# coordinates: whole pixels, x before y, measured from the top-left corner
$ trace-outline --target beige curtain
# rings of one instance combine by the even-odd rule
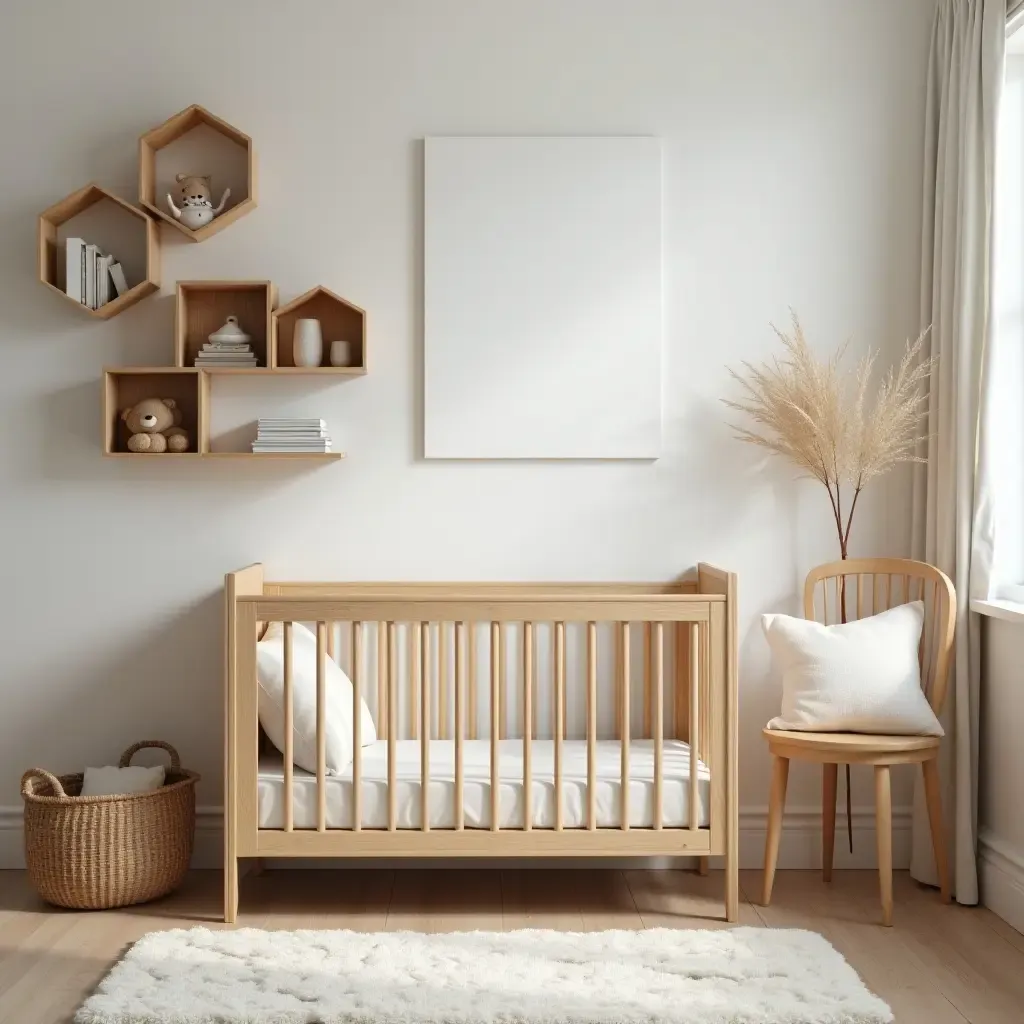
[[[940,0],[935,17],[928,77],[925,142],[921,317],[923,325],[931,324],[931,348],[940,357],[930,391],[928,461],[914,480],[914,554],[942,568],[954,581],[958,597],[955,664],[943,720],[946,731],[942,761],[945,818],[952,853],[954,892],[959,903],[978,903],[977,842],[978,744],[980,677],[980,623],[968,607],[971,596],[988,596],[992,536],[990,488],[979,428],[984,411],[990,339],[993,331],[992,287],[993,215],[997,118],[1003,80],[1007,0]],[[920,778],[914,802],[912,875],[934,885],[936,878]]]

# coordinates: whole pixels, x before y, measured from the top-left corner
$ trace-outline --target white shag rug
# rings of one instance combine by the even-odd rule
[[[869,992],[840,954],[821,936],[807,931],[775,929],[609,931],[586,933],[535,931],[428,934],[401,932],[214,930],[197,928],[151,933],[134,945],[77,1013],[76,1024],[430,1024],[878,1024],[894,1020],[887,1005]]]

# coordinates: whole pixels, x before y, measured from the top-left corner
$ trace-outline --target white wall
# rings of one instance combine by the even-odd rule
[[[749,860],[758,857],[768,769],[760,729],[779,703],[756,617],[768,609],[793,610],[805,570],[837,553],[824,494],[732,440],[719,399],[731,390],[724,366],[772,352],[768,320],[784,321],[792,304],[823,351],[852,336],[852,359],[869,343],[884,345],[887,359],[916,330],[925,51],[934,0],[787,0],[718,4],[700,0],[551,0],[285,4],[266,0],[182,1],[163,9],[126,0],[53,0],[7,12],[2,43],[0,133],[7,157],[0,168],[0,465],[6,635],[0,686],[0,804],[16,826],[19,772],[34,763],[63,771],[112,758],[138,737],[167,737],[204,776],[199,803],[215,809],[221,801],[221,581],[224,571],[261,559],[276,578],[420,579],[667,578],[705,558],[740,573],[743,806]],[[421,141],[438,134],[653,133],[665,139],[665,457],[655,464],[445,464],[421,460]],[[312,472],[281,464],[143,464],[100,457],[99,374],[104,365],[170,361],[174,280],[204,277],[272,278],[285,301],[319,282],[369,310],[370,375],[339,385],[297,380],[216,382],[216,432],[270,413],[323,415],[351,457]],[[36,212],[91,178],[134,197],[137,135],[191,102],[200,102],[253,135],[261,158],[261,204],[250,216],[200,246],[165,232],[163,291],[106,324],[89,322],[33,281]],[[905,553],[909,478],[899,473],[865,497],[852,540],[857,554]],[[790,779],[794,821],[783,857],[796,864],[816,857],[817,773],[798,767]],[[854,804],[870,811],[869,778],[856,778]],[[857,857],[873,858],[868,815]],[[906,777],[895,802],[910,804]]]

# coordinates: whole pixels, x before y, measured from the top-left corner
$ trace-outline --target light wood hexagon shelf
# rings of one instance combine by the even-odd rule
[[[146,133],[139,139],[139,196],[141,205],[153,215],[174,228],[192,241],[200,242],[221,231],[254,209],[257,204],[257,171],[255,151],[250,137],[196,103]],[[183,225],[167,211],[165,195],[173,183],[173,174],[158,165],[160,152],[177,144],[182,161],[201,165],[177,167],[177,172],[203,174],[213,172],[214,206],[224,187],[232,187],[231,202],[223,212],[203,227],[193,230]],[[216,169],[209,167],[210,161],[219,165]]]
[[[102,320],[107,320],[159,289],[160,256],[155,223],[144,212],[94,182],[67,196],[44,211],[38,218],[38,275],[41,282],[58,295],[89,315]],[[67,295],[63,287],[64,269],[63,265],[62,228],[79,215],[89,215],[90,241],[104,241],[103,236],[125,238],[124,232],[116,230],[115,221],[120,220],[133,236],[138,232],[138,238],[132,240],[137,251],[134,271],[124,268],[130,284],[129,290],[95,310]],[[111,251],[121,248],[119,244],[106,241],[104,247]]]

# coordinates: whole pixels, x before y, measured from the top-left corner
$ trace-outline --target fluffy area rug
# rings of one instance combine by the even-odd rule
[[[436,934],[311,931],[212,930],[197,928],[151,933],[135,944],[78,1012],[75,1024],[462,1024],[877,1024],[894,1020],[888,1007],[866,989],[855,972],[824,938],[808,931],[775,929],[610,931],[586,933],[535,931]]]

